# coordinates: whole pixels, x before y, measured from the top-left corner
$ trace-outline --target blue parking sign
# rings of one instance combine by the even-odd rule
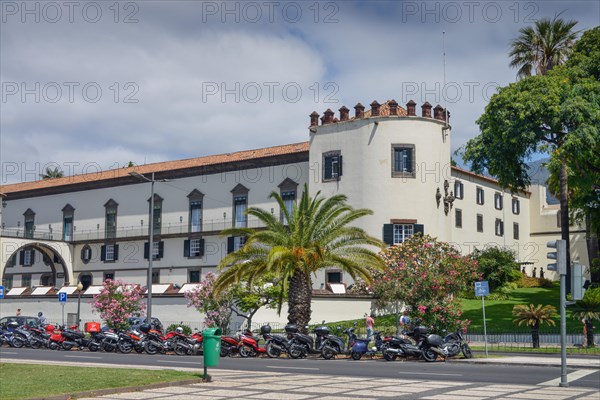
[[[4,286],[0,286],[0,299],[3,299],[4,297],[4,293],[5,292],[4,288],[5,290]]]
[[[480,282],[475,282],[475,295],[476,297],[485,296],[489,295],[489,286],[488,281],[478,281]]]
[[[67,301],[67,293],[65,292],[62,292],[58,293],[58,298],[59,302],[64,303]]]

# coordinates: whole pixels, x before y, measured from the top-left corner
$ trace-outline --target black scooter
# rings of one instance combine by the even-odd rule
[[[404,335],[413,339],[415,343],[407,339],[397,337],[384,339],[384,347],[382,352],[385,359],[389,361],[393,361],[398,357],[407,357],[422,358],[428,362],[432,362],[436,360],[438,356],[447,357],[447,353],[442,348],[442,338],[438,335],[432,334],[428,334],[427,328],[423,326],[417,326],[410,332],[403,332]]]

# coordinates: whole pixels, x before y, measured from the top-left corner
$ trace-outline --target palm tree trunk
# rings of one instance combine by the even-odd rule
[[[568,199],[568,177],[565,163],[561,163],[559,175],[560,193],[560,205],[561,239],[566,241],[566,264],[567,268],[566,281],[566,292],[570,294],[571,280],[570,253],[570,241],[569,222]]]
[[[305,332],[305,326],[309,323],[311,315],[311,310],[312,290],[309,275],[301,271],[296,271],[290,280],[290,284],[288,296],[288,319],[289,323],[297,324],[301,332]]]
[[[531,331],[532,335],[532,340],[533,348],[538,348],[540,347],[539,334],[539,321],[538,323],[537,321],[535,325],[532,325]]]

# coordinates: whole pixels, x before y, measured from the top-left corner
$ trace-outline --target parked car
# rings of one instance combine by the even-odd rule
[[[40,322],[39,317],[23,316],[8,316],[0,319],[0,326],[5,327],[12,322],[16,322],[20,326],[24,325],[33,326],[39,326]]]

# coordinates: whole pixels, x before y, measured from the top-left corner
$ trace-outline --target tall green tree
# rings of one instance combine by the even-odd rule
[[[242,281],[248,281],[251,285],[254,280],[266,275],[272,274],[282,286],[280,297],[287,293],[288,313],[288,322],[298,324],[301,329],[311,320],[312,281],[311,276],[319,270],[328,267],[335,267],[347,272],[353,279],[360,278],[371,282],[370,268],[381,269],[385,265],[377,252],[373,251],[372,247],[382,248],[386,246],[379,240],[369,236],[365,231],[350,225],[361,217],[373,214],[369,209],[355,209],[347,204],[347,198],[343,195],[336,195],[329,198],[322,197],[319,192],[312,199],[305,184],[299,203],[288,211],[281,196],[273,191],[269,197],[276,200],[284,217],[282,221],[270,212],[259,208],[249,208],[246,213],[256,218],[263,223],[266,229],[258,230],[246,228],[231,228],[223,231],[222,235],[247,237],[246,243],[241,249],[229,254],[221,260],[218,268],[222,271],[214,288],[218,292],[227,289],[230,285]],[[280,301],[278,312],[282,311]]]
[[[465,161],[470,162],[475,173],[487,171],[498,179],[501,186],[510,188],[514,191],[527,187],[530,182],[526,161],[532,155],[539,152],[547,152],[560,166],[558,179],[560,187],[559,194],[561,214],[561,238],[567,242],[567,264],[569,261],[568,156],[586,140],[594,142],[594,128],[585,116],[594,111],[595,103],[595,89],[589,85],[575,86],[568,68],[555,67],[562,64],[569,54],[577,33],[571,31],[577,22],[566,22],[556,16],[553,20],[539,20],[533,28],[522,28],[520,37],[513,42],[511,67],[520,67],[519,74],[525,78],[499,90],[491,99],[483,114],[477,121],[482,134],[467,143],[464,155]],[[526,77],[535,69],[540,75]]]
[[[543,18],[535,22],[534,26],[523,27],[519,30],[520,36],[511,42],[511,50],[509,54],[511,59],[510,66],[518,69],[517,75],[521,78],[533,75],[534,70],[536,75],[544,75],[556,66],[564,64],[571,52],[577,37],[578,32],[572,31],[578,21],[565,21],[557,15],[551,20],[547,18]]]
[[[45,180],[57,178],[62,178],[64,175],[63,171],[59,170],[58,166],[53,169],[47,166],[45,172],[46,173],[38,175],[44,180]]]

